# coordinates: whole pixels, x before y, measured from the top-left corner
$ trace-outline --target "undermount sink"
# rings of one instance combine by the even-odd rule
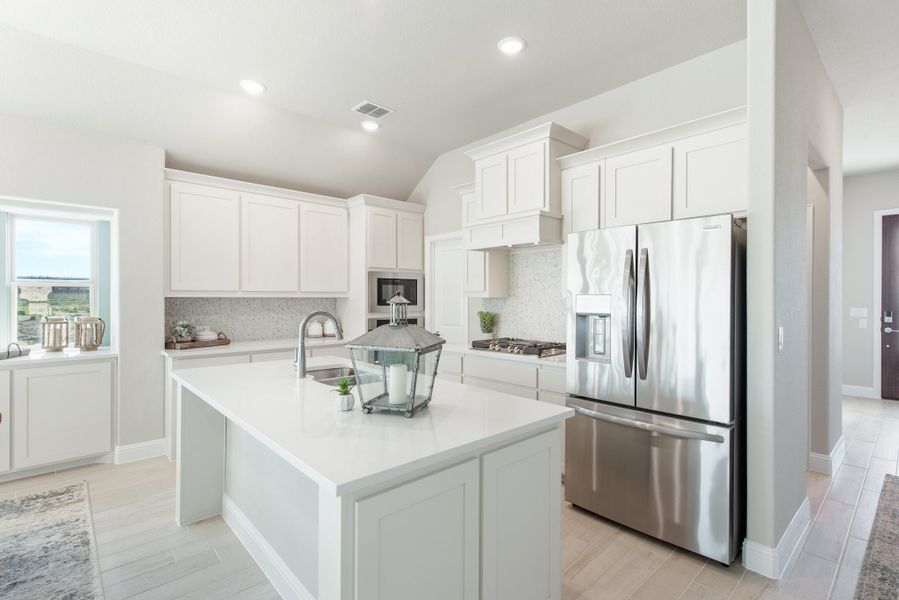
[[[355,372],[352,368],[346,367],[331,367],[329,368],[311,369],[307,370],[307,376],[317,382],[334,387],[338,386],[341,379],[345,378],[349,379],[350,386],[356,384]]]

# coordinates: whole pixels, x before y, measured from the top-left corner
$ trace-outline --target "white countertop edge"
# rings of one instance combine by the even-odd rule
[[[95,351],[84,351],[72,349],[65,351],[57,352],[33,351],[27,356],[18,357],[0,360],[0,370],[24,367],[49,365],[91,361],[118,359],[118,353],[110,348],[101,348]]]
[[[348,482],[334,482],[324,476],[310,465],[285,450],[259,431],[187,382],[176,371],[173,378],[212,407],[226,418],[240,427],[269,449],[318,485],[337,496],[346,496],[391,480],[413,474],[428,467],[477,454],[481,450],[503,444],[531,433],[536,434],[548,430],[574,416],[574,411],[570,408],[563,412],[484,438],[472,441],[418,460],[382,470]]]
[[[283,339],[233,341],[228,345],[178,350],[166,349],[161,349],[161,355],[170,358],[182,358],[263,352],[296,349],[298,344],[297,338],[281,338]],[[339,346],[347,344],[347,339],[339,340],[333,337],[322,337],[318,338],[306,338],[306,349]]]
[[[507,360],[515,362],[562,369],[566,368],[566,354],[543,358],[538,358],[534,356],[496,352],[485,350],[474,349],[467,345],[455,343],[449,343],[444,345],[443,352],[477,356],[489,359]]]

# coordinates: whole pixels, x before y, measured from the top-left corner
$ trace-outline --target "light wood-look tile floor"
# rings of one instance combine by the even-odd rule
[[[645,599],[650,600],[755,600],[843,600],[852,597],[877,503],[884,473],[896,473],[899,456],[899,402],[846,398],[844,405],[844,435],[847,446],[846,461],[834,477],[808,473],[807,485],[814,521],[806,544],[788,575],[778,583],[743,569],[738,562],[728,568],[562,503],[562,566],[563,600]],[[143,599],[264,600],[280,597],[220,517],[181,530],[174,523],[174,465],[162,458],[124,465],[96,465],[0,484],[0,499],[82,480],[88,480],[106,600]]]

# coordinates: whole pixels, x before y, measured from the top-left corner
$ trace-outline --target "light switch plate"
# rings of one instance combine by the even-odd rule
[[[781,353],[784,349],[784,328],[782,325],[777,327],[777,351]]]
[[[869,326],[868,325],[867,319],[863,318],[858,320],[858,325],[859,329],[865,329]]]
[[[868,318],[868,311],[867,307],[850,307],[849,316],[855,318]]]

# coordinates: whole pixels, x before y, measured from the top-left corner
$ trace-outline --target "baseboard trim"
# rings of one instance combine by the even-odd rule
[[[829,475],[836,473],[843,461],[846,451],[844,438],[841,436],[829,454],[825,454],[810,452],[808,462],[808,469],[812,471]]]
[[[880,399],[880,394],[876,392],[873,387],[869,387],[852,385],[842,384],[842,394],[845,396],[861,397],[865,398]]]
[[[287,600],[316,600],[313,596],[280,557],[232,499],[224,494],[222,501],[222,516],[224,520],[281,596]]]
[[[810,503],[806,496],[775,548],[746,539],[743,548],[743,563],[746,568],[771,579],[781,579],[797,558],[811,527]]]
[[[123,464],[165,455],[165,438],[157,439],[131,444],[116,446],[114,462],[117,464]]]

